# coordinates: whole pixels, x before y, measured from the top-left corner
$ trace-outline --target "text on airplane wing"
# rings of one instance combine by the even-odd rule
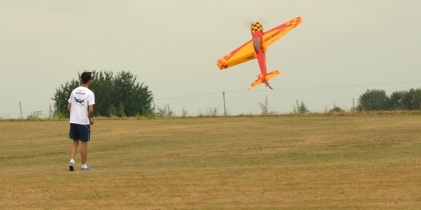
[[[266,51],[267,47],[279,39],[293,29],[302,22],[302,21],[301,17],[298,17],[276,27],[265,32],[264,31],[263,38],[263,48],[266,53]]]

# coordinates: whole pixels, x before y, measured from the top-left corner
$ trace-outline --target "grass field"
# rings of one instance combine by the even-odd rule
[[[89,145],[88,163],[95,171],[79,172],[80,156],[78,152],[75,172],[68,172],[68,165],[71,142],[67,137],[69,121],[0,121],[0,209],[233,209],[421,209],[421,115],[398,114],[400,115],[322,116],[232,117],[131,120],[97,120],[92,129],[92,139]]]

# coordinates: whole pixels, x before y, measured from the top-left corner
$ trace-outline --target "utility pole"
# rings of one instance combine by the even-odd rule
[[[223,97],[224,111],[224,116],[226,116],[226,112],[225,99],[225,93],[226,92],[222,91]]]

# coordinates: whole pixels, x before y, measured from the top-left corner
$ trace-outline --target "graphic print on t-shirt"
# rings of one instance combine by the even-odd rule
[[[81,105],[82,106],[84,106],[84,102],[85,100],[84,99],[82,100],[75,97],[74,96],[75,101]]]

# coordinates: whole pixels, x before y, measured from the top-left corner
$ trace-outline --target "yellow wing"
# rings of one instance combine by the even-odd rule
[[[262,39],[263,37],[263,47],[265,53],[267,48],[267,47],[293,29],[301,23],[302,21],[301,17],[297,17],[293,19],[270,30],[265,32],[264,33]]]
[[[256,53],[255,53],[252,40],[250,40],[241,46],[230,53],[229,53],[217,61],[217,66],[222,70],[230,67],[247,61],[252,60],[256,58]]]

